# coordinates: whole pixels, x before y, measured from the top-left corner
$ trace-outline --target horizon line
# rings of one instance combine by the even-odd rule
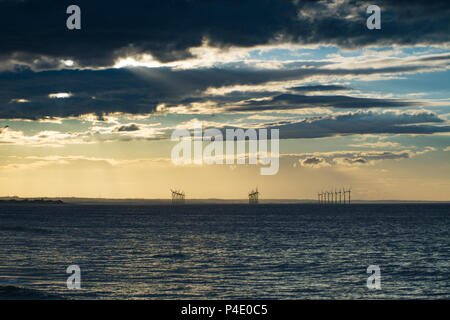
[[[139,198],[123,197],[119,198],[101,197],[66,196],[34,196],[30,197],[16,196],[0,196],[0,200],[9,199],[63,199],[102,201],[164,201],[171,202],[172,198]],[[354,199],[350,201],[353,203],[376,202],[396,202],[411,203],[416,202],[439,203],[450,203],[450,200],[428,200],[418,199],[414,200],[398,199]],[[268,202],[272,201],[283,202],[303,202],[318,203],[317,199],[299,198],[268,198],[264,199],[258,199],[262,202]],[[185,200],[186,202],[203,201],[248,201],[248,198],[191,198]],[[323,204],[326,205],[332,205],[336,203]]]

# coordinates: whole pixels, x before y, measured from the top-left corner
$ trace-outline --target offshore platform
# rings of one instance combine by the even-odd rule
[[[172,198],[172,204],[184,204],[185,202],[185,193],[183,191],[173,190],[171,188]]]
[[[258,204],[259,202],[259,192],[257,187],[255,190],[251,190],[249,194],[248,195],[249,200],[249,204]]]

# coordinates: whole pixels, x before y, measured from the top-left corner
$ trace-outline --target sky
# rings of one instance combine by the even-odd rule
[[[351,187],[353,200],[450,200],[450,2],[433,0],[385,1],[282,1],[278,0],[230,1],[62,1],[0,0],[0,196],[48,197],[170,198],[170,188],[184,190],[188,198],[244,199],[252,188],[258,187],[263,199],[316,199],[319,191]],[[279,129],[279,169],[276,175],[260,175],[260,164],[174,164],[170,153],[177,143],[170,138],[175,129],[192,129],[199,120],[205,128]],[[66,9],[73,3],[81,8],[81,29],[68,30]],[[381,7],[381,29],[369,30],[366,25],[368,5]]]

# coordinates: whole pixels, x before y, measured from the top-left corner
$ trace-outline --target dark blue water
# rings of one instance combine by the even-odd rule
[[[274,299],[427,298],[450,298],[450,205],[358,205],[325,207],[316,205],[218,205],[152,206],[0,205],[0,298],[37,298],[102,299],[106,298],[149,299],[229,299],[265,298]],[[66,268],[73,264],[80,265],[82,290],[77,291],[68,290]],[[381,290],[369,290],[366,286],[368,265],[379,265],[381,270]]]

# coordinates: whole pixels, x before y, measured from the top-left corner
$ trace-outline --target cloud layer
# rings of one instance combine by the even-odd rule
[[[96,114],[100,116],[118,112],[133,114],[147,114],[157,110],[158,105],[164,105],[165,111],[182,106],[188,111],[193,104],[204,103],[211,114],[221,110],[234,111],[277,110],[310,107],[360,108],[383,107],[400,107],[417,105],[414,101],[354,97],[339,95],[308,96],[298,93],[298,86],[291,89],[292,81],[302,81],[319,76],[357,77],[384,74],[401,74],[407,72],[426,70],[432,66],[418,65],[404,67],[396,66],[381,68],[339,69],[305,68],[295,69],[232,69],[210,68],[175,70],[171,68],[151,68],[111,69],[94,71],[90,70],[79,71],[73,70],[49,71],[36,73],[28,71],[19,73],[11,72],[0,73],[0,119],[27,119],[34,120],[58,117],[74,117],[86,114]],[[317,85],[301,88],[301,92],[322,90],[331,87]],[[219,94],[210,91],[234,86],[238,88],[227,93]],[[259,90],[247,92],[238,86],[260,86]],[[250,99],[265,98],[259,101]],[[278,83],[277,87],[272,87],[274,83]],[[197,113],[194,107],[191,113]]]
[[[450,126],[446,125],[436,125],[444,122],[444,120],[434,113],[427,111],[406,112],[390,111],[383,112],[365,111],[361,111],[354,112],[350,112],[313,118],[309,118],[294,123],[280,124],[269,126],[270,129],[280,129],[280,138],[290,139],[297,138],[315,138],[350,135],[361,134],[429,134],[443,132],[450,132]]]
[[[82,12],[82,29],[78,31],[68,31],[65,25],[67,7],[74,3],[70,1],[32,0],[2,0],[0,4],[0,32],[2,43],[0,50],[0,59],[19,65],[34,65],[40,68],[61,68],[63,59],[75,61],[77,65],[95,67],[113,65],[117,58],[142,53],[149,53],[159,61],[183,60],[192,56],[190,48],[199,46],[205,41],[216,47],[238,46],[243,47],[287,42],[311,45],[325,44],[351,48],[369,45],[413,44],[439,44],[449,41],[450,33],[448,21],[450,6],[448,1],[429,0],[425,1],[417,0],[402,1],[394,0],[382,0],[377,3],[382,9],[382,30],[370,31],[366,28],[366,8],[371,4],[367,1],[346,0],[340,1],[316,1],[308,0],[290,1],[268,0],[248,0],[233,2],[223,0],[211,1],[165,1],[161,0],[145,1],[131,0],[127,2],[101,0],[95,1],[77,0]]]

